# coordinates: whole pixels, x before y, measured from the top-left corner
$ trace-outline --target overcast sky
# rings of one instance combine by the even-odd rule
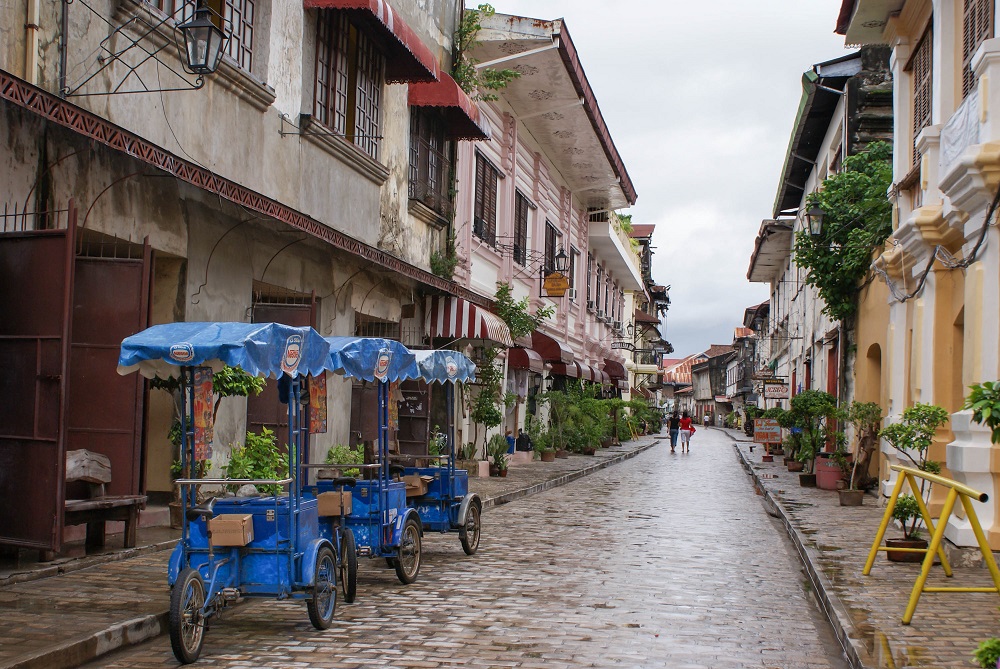
[[[664,336],[675,346],[675,357],[698,352],[715,343],[732,343],[733,328],[741,324],[744,308],[768,299],[767,286],[746,282],[750,255],[761,220],[770,217],[781,169],[801,91],[801,74],[816,63],[847,54],[842,37],[833,33],[841,0],[717,0],[711,3],[666,0],[492,0],[497,12],[541,19],[564,18],[612,136],[638,193],[632,223],[656,223],[653,277],[658,283],[670,285],[672,303]]]

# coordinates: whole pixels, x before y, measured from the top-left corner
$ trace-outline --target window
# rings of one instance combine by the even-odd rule
[[[255,8],[256,0],[203,0],[203,5],[211,10],[213,23],[225,31],[232,27],[232,35],[225,53],[233,59],[241,69],[250,72],[252,66]],[[145,0],[148,4],[180,23],[192,18],[196,5],[195,0]]]
[[[624,294],[623,290],[619,289],[618,314],[617,320],[620,322],[623,322],[623,316]]]
[[[550,272],[554,271],[555,265],[555,257],[557,253],[557,245],[559,234],[556,228],[548,221],[546,220],[545,229],[544,267],[546,272]]]
[[[384,58],[373,42],[351,22],[346,11],[328,10],[320,14],[317,32],[317,53],[314,112],[315,119],[336,133],[345,137],[373,159],[378,160],[381,99],[384,65]]]
[[[450,146],[445,138],[444,121],[440,113],[433,109],[415,107],[411,109],[410,130],[409,179],[408,189],[410,198],[419,201],[442,216],[446,216],[450,213],[451,203],[449,188],[451,164],[450,157]]]
[[[587,263],[586,299],[589,304],[593,299],[592,295],[593,273],[593,254],[588,251]]]
[[[526,197],[518,191],[515,194],[515,208],[513,246],[513,257],[514,261],[522,266],[526,266],[527,254],[527,244],[528,222],[529,210],[531,207],[530,203]]]
[[[975,76],[971,67],[971,61],[982,42],[993,37],[994,9],[994,0],[964,0],[963,21],[963,99],[968,96],[976,84]]]
[[[576,285],[575,276],[579,263],[578,259],[581,253],[576,248],[572,247],[571,248],[569,263],[569,284],[571,289],[575,289]]]
[[[607,315],[611,315],[613,306],[609,300],[610,294],[611,279],[610,275],[605,279],[604,290],[604,302]]]
[[[921,157],[915,146],[917,136],[924,127],[931,124],[932,68],[932,40],[931,31],[929,26],[920,41],[907,66],[911,76],[913,112],[912,134],[913,150],[912,148],[913,166],[918,165]]]
[[[476,175],[474,220],[473,231],[474,235],[491,246],[495,246],[496,242],[497,194],[499,173],[487,159],[477,152],[476,157]]]
[[[595,298],[596,302],[595,309],[599,311],[602,309],[601,293],[601,287],[603,280],[603,268],[598,264],[596,275]]]

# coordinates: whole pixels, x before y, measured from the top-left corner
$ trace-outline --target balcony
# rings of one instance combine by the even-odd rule
[[[644,287],[640,266],[640,259],[632,247],[630,238],[622,231],[617,223],[617,217],[613,215],[608,217],[592,216],[589,225],[589,247],[605,263],[606,267],[617,280],[620,288],[627,291],[642,291]],[[607,220],[593,220],[596,218],[607,218]]]

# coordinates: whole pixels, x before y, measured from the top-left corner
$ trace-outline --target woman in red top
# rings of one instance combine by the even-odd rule
[[[689,444],[690,436],[694,433],[695,429],[693,425],[692,420],[688,413],[685,411],[682,416],[680,423],[679,436],[682,453],[689,452]]]

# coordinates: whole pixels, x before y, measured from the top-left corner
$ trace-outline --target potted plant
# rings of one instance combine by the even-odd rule
[[[857,445],[852,458],[847,457],[846,453],[834,456],[841,467],[846,483],[845,487],[839,491],[841,506],[858,506],[862,504],[865,490],[876,482],[868,473],[869,463],[878,443],[878,435],[883,416],[881,407],[876,403],[855,401],[848,408],[846,418],[854,428]]]
[[[829,421],[837,414],[836,398],[827,392],[815,390],[805,390],[791,399],[791,409],[782,419],[791,427],[799,429],[799,450],[796,457],[804,466],[804,473],[800,474],[800,485],[809,487],[816,484],[816,476],[814,472],[814,465],[816,457],[833,433],[828,432]]]
[[[468,442],[459,448],[457,454],[456,469],[464,469],[472,476],[478,474],[478,462],[476,458],[478,449],[475,442]]]
[[[340,465],[330,468],[336,472],[331,478],[338,476],[353,477],[359,477],[361,472],[359,468],[344,467],[344,465],[359,465],[364,463],[364,459],[363,446],[359,444],[353,450],[350,446],[342,444],[337,444],[329,449],[324,462],[333,465]],[[326,472],[330,470],[319,470],[322,472]]]
[[[910,494],[903,494],[898,497],[892,512],[892,517],[899,522],[904,533],[903,539],[886,539],[886,548],[911,548],[926,549],[929,543],[919,535],[918,525],[921,519],[919,507],[916,497]],[[925,554],[916,552],[888,550],[887,555],[888,560],[898,562],[922,562]]]
[[[260,434],[247,431],[243,445],[230,445],[230,460],[223,468],[228,479],[281,479],[286,477],[289,471],[288,454],[283,452],[278,446],[275,433],[267,427],[262,427]],[[258,494],[275,495],[279,494],[282,488],[278,485],[261,485],[256,487]],[[242,486],[234,484],[226,487],[233,493],[245,492]]]
[[[431,456],[429,465],[432,467],[439,467],[441,463],[439,456],[446,455],[448,450],[448,439],[446,434],[440,431],[440,427],[435,425],[428,441],[428,455]]]
[[[505,477],[507,474],[509,458],[508,450],[509,446],[503,434],[496,433],[490,438],[487,444],[487,452],[491,459],[490,472],[490,476],[496,476]]]
[[[937,430],[949,420],[949,413],[944,409],[936,405],[918,403],[904,410],[900,422],[891,424],[879,431],[878,435],[888,443],[915,468],[929,473],[940,474],[941,466],[939,462],[928,459],[929,450]],[[904,525],[904,540],[911,540],[921,542],[923,546],[914,545],[905,547],[926,547],[927,541],[915,537],[920,517],[915,498],[910,495],[899,495],[893,515]],[[926,503],[931,486],[922,478],[919,485],[920,490],[912,492],[921,496]],[[898,510],[905,497],[911,497],[904,505],[904,511]],[[922,561],[920,554],[910,554],[918,557],[909,561]],[[911,523],[910,530],[906,526],[906,521]],[[892,540],[886,542],[888,547],[891,541],[900,541]],[[909,509],[911,513],[907,514],[905,509]]]

